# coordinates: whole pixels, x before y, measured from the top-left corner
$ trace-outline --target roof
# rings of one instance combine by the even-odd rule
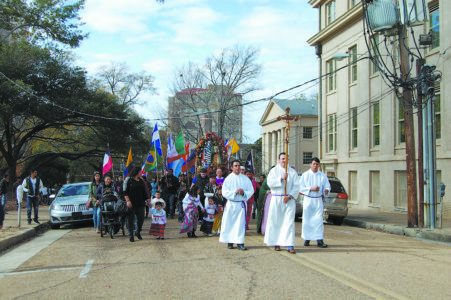
[[[318,114],[318,101],[306,100],[298,100],[278,99],[273,99],[274,103],[276,104],[285,111],[286,107],[290,107],[290,114],[297,115],[308,115],[317,116]]]
[[[290,115],[318,117],[318,101],[313,100],[277,99],[272,99],[268,104],[260,120],[259,125],[263,126],[264,123],[268,122],[272,122],[276,121],[276,117],[274,115],[275,112],[278,111],[277,115],[285,111],[287,107],[290,107]],[[281,112],[277,109],[273,111],[274,106],[280,107]]]

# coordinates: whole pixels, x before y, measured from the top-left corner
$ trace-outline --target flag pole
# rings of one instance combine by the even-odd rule
[[[251,148],[251,156],[252,164],[254,171],[253,169],[254,174],[253,174],[255,177],[255,168],[253,156],[253,151]]]
[[[115,178],[114,173],[114,165],[113,165],[111,152],[110,150],[110,154],[112,165],[112,172],[113,180]],[[107,143],[107,147],[109,150],[109,143]]]

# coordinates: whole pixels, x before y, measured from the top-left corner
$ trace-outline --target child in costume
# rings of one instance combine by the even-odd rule
[[[205,208],[205,212],[200,231],[208,235],[208,236],[212,236],[212,229],[214,221],[216,209],[216,206],[212,197],[208,198],[208,203]]]
[[[185,214],[183,223],[180,229],[179,233],[184,233],[186,232],[189,238],[196,238],[195,231],[197,227],[198,215],[198,211],[197,207],[200,207],[203,213],[205,211],[200,200],[200,190],[198,186],[194,185],[189,191],[186,195],[183,201],[183,209]]]
[[[163,239],[164,241],[164,234],[166,223],[166,213],[164,209],[165,203],[163,199],[157,200],[159,201],[154,202],[152,208],[151,207],[150,212],[152,215],[152,223],[149,231],[149,235],[152,235],[157,237],[157,239]]]
[[[219,186],[214,197],[215,203],[217,207],[217,212],[218,212],[215,217],[212,229],[212,233],[215,234],[219,235],[220,233],[221,224],[222,220],[224,207],[227,200],[222,196],[222,186]]]

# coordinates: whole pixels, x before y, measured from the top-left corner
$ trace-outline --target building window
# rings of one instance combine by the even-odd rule
[[[429,21],[430,19],[429,25],[432,37],[432,41],[431,50],[440,46],[440,32],[439,11],[439,4],[437,1],[436,3],[430,6],[429,9]]]
[[[312,152],[303,152],[303,163],[304,165],[308,165],[312,162],[313,154]]]
[[[380,171],[370,171],[370,205],[375,206],[380,206]]]
[[[348,50],[350,55],[349,60],[350,67],[349,70],[349,82],[352,83],[356,82],[357,80],[357,46],[354,46]]]
[[[358,201],[357,196],[357,171],[350,171],[349,174],[349,200],[352,201],[356,202]]]
[[[380,145],[380,104],[379,102],[372,104],[372,138],[373,136],[372,142],[373,140],[372,146],[375,147]]]
[[[405,143],[405,128],[404,111],[404,107],[403,103],[400,102],[402,101],[398,101],[398,144]]]
[[[397,208],[403,209],[407,209],[407,175],[406,171],[395,171],[395,185],[396,189],[395,194],[395,201],[394,206]]]
[[[351,148],[353,149],[357,148],[358,144],[358,127],[357,112],[357,108],[353,108],[352,110],[351,108]]]
[[[326,72],[328,73],[327,80],[327,92],[330,92],[335,90],[336,88],[336,60],[332,59],[326,63],[326,68],[327,68]]]
[[[327,4],[326,5],[326,25],[328,25],[332,23],[335,20],[336,16],[336,5],[335,1],[332,1]]]
[[[441,139],[441,98],[439,92],[440,94],[440,88],[439,86],[435,88],[436,92],[436,98],[434,103],[435,111],[435,129],[436,139]]]
[[[379,50],[379,36],[380,35],[376,34],[372,37],[371,41],[372,43],[372,56],[375,57],[379,56],[380,55]],[[370,62],[371,68],[371,74],[374,75],[378,73],[379,71],[378,65],[373,62]]]
[[[336,114],[330,114],[328,118],[328,130],[329,148],[329,152],[336,151],[337,139],[337,121]]]
[[[360,0],[349,0],[350,8],[352,8],[357,5],[357,4],[361,2]]]
[[[303,138],[306,139],[312,139],[312,127],[303,127]]]

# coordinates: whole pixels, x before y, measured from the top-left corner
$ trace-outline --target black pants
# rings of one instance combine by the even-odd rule
[[[145,210],[144,206],[139,206],[141,207],[134,207],[130,208],[128,213],[127,216],[127,225],[129,229],[129,236],[132,237],[134,231],[132,230],[134,227],[134,218],[136,215],[137,223],[137,227],[136,232],[139,233],[141,232],[144,221],[144,216]]]

